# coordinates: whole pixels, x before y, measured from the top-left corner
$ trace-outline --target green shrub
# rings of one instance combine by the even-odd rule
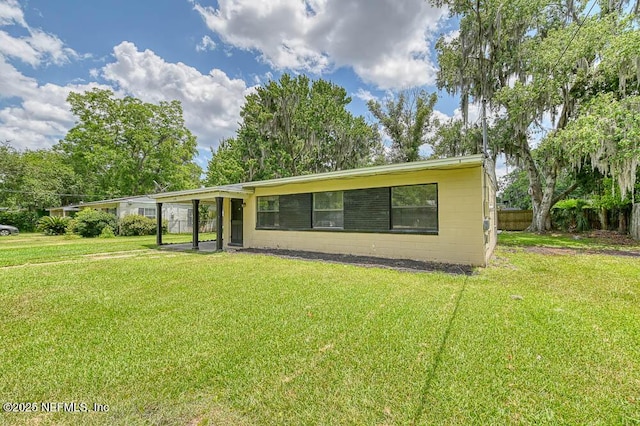
[[[151,235],[155,233],[156,228],[156,224],[155,220],[139,215],[128,215],[120,220],[119,229],[120,236],[134,236]]]
[[[156,232],[156,220],[139,215],[128,215],[121,219],[119,223],[119,235],[124,236],[131,236],[154,235]],[[168,223],[164,220],[162,228],[163,234],[167,232]]]
[[[4,212],[0,212],[0,223],[17,227],[21,232],[33,232],[36,228],[37,223],[40,216],[37,212],[21,211],[6,211]]]
[[[592,207],[589,201],[581,199],[566,199],[558,202],[551,210],[552,221],[555,226],[565,231],[576,231],[583,232],[589,230],[590,228],[589,220],[587,214],[587,210],[591,209]]]
[[[68,226],[70,222],[70,218],[65,217],[53,216],[44,216],[37,222],[37,230],[47,235],[62,235],[66,233]]]
[[[115,234],[112,228],[108,226],[105,226],[102,230],[100,235],[99,238],[115,238]]]
[[[117,223],[117,219],[115,215],[102,211],[93,210],[88,208],[77,213],[73,222],[73,228],[74,232],[84,237],[96,237],[100,235],[105,227],[110,227],[112,232],[116,229]]]

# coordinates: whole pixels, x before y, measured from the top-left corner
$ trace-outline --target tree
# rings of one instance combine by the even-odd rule
[[[436,121],[435,126],[435,131],[428,141],[433,150],[432,158],[443,158],[460,156],[478,154],[482,152],[482,130],[480,126],[476,125],[466,125],[463,120],[453,119],[443,122]]]
[[[568,147],[566,151],[572,164],[576,167],[581,167],[585,161],[589,162],[592,168],[596,169],[605,175],[613,176],[618,185],[622,199],[627,195],[633,195],[637,177],[637,171],[640,164],[640,96],[630,96],[618,100],[614,93],[610,92],[596,95],[584,108],[583,113],[574,120],[561,132],[556,135],[558,142]]]
[[[285,73],[278,82],[271,81],[248,96],[241,112],[242,121],[235,138],[223,140],[209,163],[206,182],[211,185],[250,181],[353,168],[369,164],[381,156],[382,145],[376,128],[367,124],[362,117],[355,117],[345,109],[351,101],[344,88],[323,80],[310,81],[308,77],[301,75],[295,78]]]
[[[428,94],[424,91],[400,92],[397,99],[390,98],[385,101],[384,106],[376,100],[370,100],[367,105],[370,111],[382,126],[392,141],[390,156],[390,161],[394,163],[412,162],[420,159],[419,148],[427,142],[426,136],[432,125],[431,117],[437,98],[436,94]]]
[[[500,187],[501,193],[500,197],[503,203],[508,207],[510,207],[525,210],[531,209],[531,201],[528,192],[529,184],[526,173],[527,172],[517,169],[504,176],[500,180]]]
[[[63,154],[49,150],[40,150],[20,152],[6,142],[0,145],[0,204],[9,207],[26,209],[34,211],[62,205],[79,200],[77,195],[80,190],[78,178],[69,164],[68,158]]]
[[[193,187],[198,184],[201,170],[193,161],[196,151],[196,139],[185,126],[180,102],[174,101],[151,104],[132,97],[116,98],[111,91],[98,89],[82,93],[70,93],[67,99],[78,122],[57,145],[55,149],[68,155],[75,172],[84,180],[86,191],[111,197],[142,194],[154,192],[154,181],[176,190]]]
[[[219,148],[215,151],[211,148],[212,157],[209,162],[207,170],[205,182],[209,185],[225,185],[247,181],[247,170],[243,167],[242,152],[242,148],[236,140],[232,138],[228,138],[220,141]]]
[[[9,141],[0,142],[0,206],[7,207],[13,207],[15,204],[15,199],[17,195],[15,191],[19,188],[16,181],[22,170],[22,162],[19,152],[11,145]]]
[[[590,16],[593,5],[587,10],[588,3],[569,2],[559,3],[546,0],[529,0],[470,2],[459,0],[435,1],[438,6],[447,5],[453,15],[460,17],[460,34],[451,40],[441,38],[437,44],[440,67],[437,84],[451,93],[460,93],[463,114],[466,118],[469,102],[486,100],[493,111],[508,120],[513,130],[512,138],[505,140],[500,150],[520,165],[527,173],[534,217],[530,230],[544,232],[549,225],[549,212],[554,203],[575,189],[576,185],[569,186],[566,192],[557,195],[555,182],[563,169],[572,166],[566,160],[567,145],[558,143],[556,136],[580,113],[580,107],[598,93],[610,90],[624,80],[619,80],[610,85],[594,84],[604,64],[609,63],[608,55],[615,62],[615,45],[628,47],[634,24],[624,13],[627,1],[602,3],[599,16]],[[532,152],[537,140],[532,137],[532,129],[539,125],[546,117],[552,117],[553,127],[539,145],[537,158]],[[629,64],[638,63],[631,59],[623,62]],[[631,49],[622,52],[635,52]]]

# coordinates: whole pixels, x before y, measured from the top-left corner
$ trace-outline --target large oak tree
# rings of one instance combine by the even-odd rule
[[[313,81],[303,75],[295,77],[285,74],[277,81],[271,81],[248,96],[241,112],[242,121],[235,137],[221,141],[209,164],[206,183],[213,185],[266,179],[354,168],[370,164],[383,158],[381,141],[377,128],[366,123],[363,117],[355,117],[345,108],[351,101],[344,88],[322,79]]]
[[[460,33],[451,39],[442,38],[437,45],[440,68],[438,86],[460,96],[464,116],[471,102],[487,101],[494,112],[508,121],[512,131],[511,137],[503,139],[497,149],[519,164],[527,173],[534,217],[530,230],[543,232],[549,225],[549,212],[554,203],[575,188],[575,183],[562,193],[556,192],[556,183],[561,171],[578,163],[575,158],[589,154],[585,151],[568,156],[572,142],[557,136],[585,110],[584,106],[599,93],[612,91],[623,97],[619,87],[632,81],[637,83],[640,66],[637,50],[629,49],[631,36],[637,27],[634,16],[626,13],[630,6],[628,1],[598,2],[599,12],[593,13],[593,2],[558,2],[546,0],[482,1],[445,0],[433,2],[440,6],[447,6],[453,15],[460,19]],[[605,66],[610,61],[624,65],[617,78],[607,80],[607,84],[598,84]],[[551,118],[552,128],[536,148],[537,139],[533,133],[547,118]],[[637,13],[637,3],[630,7]],[[535,147],[539,155],[532,154]]]
[[[158,104],[146,103],[134,97],[118,98],[109,90],[95,89],[84,93],[70,93],[67,100],[71,106],[71,110],[77,119],[77,123],[57,145],[55,149],[68,155],[73,169],[83,180],[85,191],[105,197],[136,195],[155,192],[158,185],[174,190],[192,188],[199,184],[201,169],[192,161],[197,153],[196,138],[185,125],[181,105],[179,101],[163,102]]]

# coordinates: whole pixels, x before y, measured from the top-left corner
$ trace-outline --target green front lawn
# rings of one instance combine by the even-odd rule
[[[68,402],[108,404],[108,412],[72,413],[0,413],[0,424],[511,424],[635,424],[640,422],[640,258],[599,254],[553,255],[532,252],[513,242],[498,249],[494,263],[471,276],[408,272],[244,254],[206,254],[151,251],[154,238],[117,238],[109,240],[73,240],[19,236],[15,239],[0,239],[0,260],[10,267],[0,268],[0,402]]]
[[[76,235],[66,236],[50,236],[34,233],[28,233],[4,237],[0,237],[0,267],[51,262],[77,260],[84,258],[88,255],[124,251],[156,249],[156,236],[132,237],[119,237],[107,239],[97,238],[82,238]],[[163,243],[187,243],[192,241],[191,234],[168,234],[163,236]],[[215,239],[215,233],[200,233],[200,241]]]

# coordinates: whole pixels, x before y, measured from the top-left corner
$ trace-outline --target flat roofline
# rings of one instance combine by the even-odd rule
[[[110,204],[108,205],[117,204],[123,202],[142,203],[147,202],[154,202],[148,195],[134,195],[136,196],[121,197],[112,199],[84,202],[51,208],[46,210],[56,209],[71,208],[80,208],[96,206]]]
[[[71,205],[69,206],[65,206],[48,208],[45,210],[50,211],[56,210],[69,211],[79,211],[79,208],[74,206],[75,205]]]
[[[420,161],[407,163],[393,164],[360,168],[290,177],[243,183],[161,193],[147,195],[159,202],[163,201],[170,202],[187,201],[193,199],[198,195],[205,199],[209,199],[217,197],[230,198],[246,198],[253,193],[254,188],[335,179],[339,179],[384,174],[393,174],[423,170],[440,170],[483,166],[484,157],[481,153],[477,155]]]
[[[233,190],[225,189],[222,187],[208,187],[190,190],[186,190],[154,194],[148,196],[154,199],[158,202],[180,202],[189,201],[193,199],[199,199],[204,200],[213,199],[217,197],[228,198],[248,198],[254,191],[241,189]]]
[[[265,187],[324,180],[366,176],[384,174],[391,174],[423,170],[448,169],[482,166],[484,157],[481,155],[469,156],[440,159],[419,161],[407,163],[394,164],[329,172],[260,181],[243,183],[242,186],[248,188]]]

